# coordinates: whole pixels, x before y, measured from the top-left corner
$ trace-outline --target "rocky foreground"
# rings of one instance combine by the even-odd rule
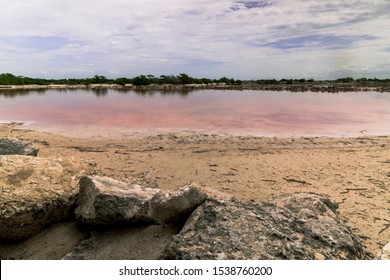
[[[366,259],[371,257],[364,249],[359,238],[342,220],[337,210],[339,205],[326,196],[308,192],[298,192],[280,196],[259,203],[214,197],[210,197],[197,185],[189,184],[176,191],[161,190],[153,184],[125,181],[119,181],[109,177],[93,175],[94,171],[90,163],[74,158],[37,158],[38,150],[26,142],[8,138],[0,138],[0,241],[0,259],[214,259]],[[389,259],[389,244],[383,248],[380,258]]]

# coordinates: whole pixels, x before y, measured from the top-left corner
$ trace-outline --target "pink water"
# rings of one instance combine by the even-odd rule
[[[187,95],[154,92],[141,95],[131,91],[124,92],[111,90],[102,95],[86,90],[48,90],[40,93],[33,91],[21,93],[5,91],[0,92],[0,121],[28,121],[34,128],[60,128],[64,131],[70,130],[87,131],[107,131],[114,130],[129,131],[156,130],[198,130],[225,133],[277,136],[295,136],[300,135],[315,136],[352,136],[365,134],[372,135],[390,135],[390,94],[369,92],[336,93],[245,91],[227,91],[205,90],[192,92]]]

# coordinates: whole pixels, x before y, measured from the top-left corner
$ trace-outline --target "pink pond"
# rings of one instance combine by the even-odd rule
[[[15,92],[15,91],[0,91],[0,121],[20,121],[29,123],[31,127],[81,133],[86,132],[119,131],[128,132],[161,130],[165,131],[196,130],[223,133],[276,136],[353,136],[365,134],[370,135],[390,135],[390,93],[361,92],[336,93],[245,91],[226,91],[208,90],[194,91],[184,95],[177,93],[150,92],[142,94],[131,91],[122,91],[108,90],[104,92],[95,92],[88,90],[56,90]]]

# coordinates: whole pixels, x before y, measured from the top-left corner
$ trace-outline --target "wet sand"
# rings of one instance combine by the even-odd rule
[[[223,135],[204,132],[124,133],[103,134],[86,137],[80,137],[30,130],[19,124],[0,124],[0,136],[16,137],[22,140],[32,141],[40,150],[39,157],[60,156],[64,157],[71,156],[85,159],[96,164],[96,174],[104,176],[109,176],[123,181],[147,173],[154,177],[160,188],[175,190],[184,185],[192,182],[201,186],[211,195],[222,196],[227,198],[233,196],[239,199],[259,201],[285,193],[302,191],[326,194],[339,203],[342,217],[360,238],[365,248],[374,257],[390,239],[390,136],[369,136],[362,134],[354,138],[306,137],[295,137],[285,138]]]

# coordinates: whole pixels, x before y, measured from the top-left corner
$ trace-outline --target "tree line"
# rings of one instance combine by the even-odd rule
[[[195,78],[183,73],[176,75],[162,75],[158,77],[151,75],[141,75],[131,78],[123,77],[112,79],[100,75],[96,75],[90,78],[54,79],[32,78],[29,77],[17,76],[10,73],[0,74],[0,85],[47,85],[54,84],[77,85],[104,84],[115,84],[119,85],[132,84],[138,86],[144,86],[154,84],[173,84],[177,85],[194,84],[200,84],[223,83],[229,85],[254,84],[268,85],[289,84],[316,83],[324,82],[341,83],[355,83],[363,85],[369,83],[389,83],[390,79],[364,78],[355,79],[351,77],[340,78],[335,80],[319,81],[312,79],[282,79],[278,80],[274,79],[242,80],[224,77],[219,79],[199,78]]]
[[[116,84],[120,85],[131,84],[141,86],[139,85],[162,84],[208,84],[212,83],[241,84],[242,80],[229,79],[225,77],[218,79],[199,78],[195,78],[183,73],[176,76],[174,75],[161,75],[160,77],[156,77],[153,75],[141,75],[131,78],[123,77],[112,79],[100,75],[96,75],[90,78],[53,79],[31,78],[30,77],[16,76],[10,73],[0,74],[0,85],[30,85],[34,84],[39,85],[62,84],[69,85],[79,85],[102,84]]]

